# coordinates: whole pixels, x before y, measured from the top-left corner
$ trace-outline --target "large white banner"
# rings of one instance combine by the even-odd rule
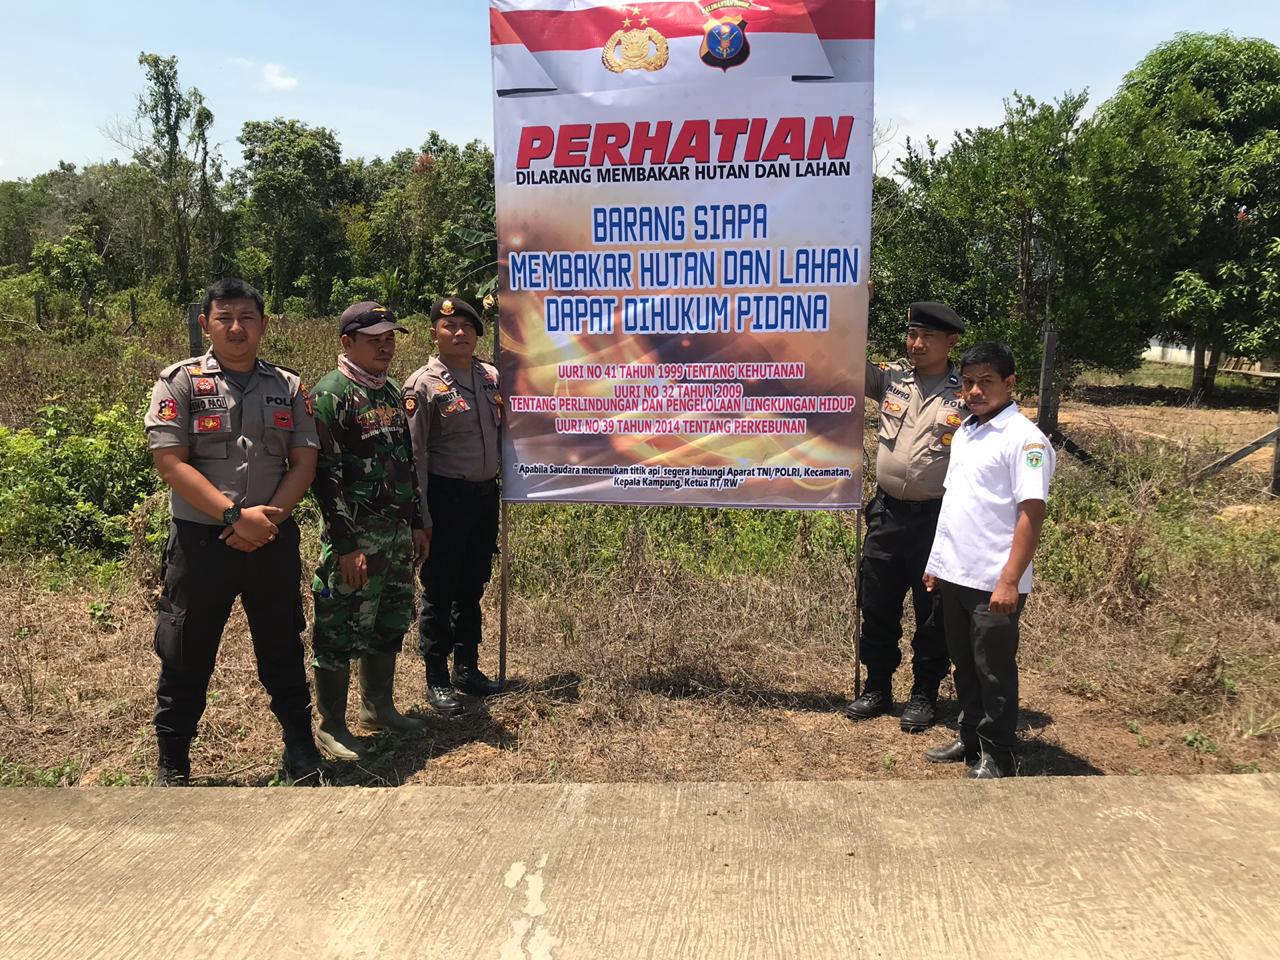
[[[503,489],[506,500],[845,509],[860,504],[873,126],[874,0],[659,0],[622,6],[593,0],[491,0],[502,359],[507,422]]]

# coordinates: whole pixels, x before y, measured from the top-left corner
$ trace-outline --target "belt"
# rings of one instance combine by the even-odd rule
[[[918,501],[906,501],[895,498],[888,494],[882,488],[877,488],[876,498],[880,500],[887,506],[896,511],[914,513],[934,513],[939,512],[942,502],[941,498],[937,499]]]
[[[441,491],[476,497],[495,494],[498,490],[498,481],[496,477],[492,479],[483,481],[470,481],[462,479],[429,474],[427,487],[429,495],[432,491]]]
[[[228,528],[225,524],[215,524],[189,520],[173,517],[172,522],[176,525],[192,530],[197,530],[213,532],[220,532]],[[285,528],[291,525],[296,525],[296,521],[292,514],[282,522],[277,525],[280,528]]]

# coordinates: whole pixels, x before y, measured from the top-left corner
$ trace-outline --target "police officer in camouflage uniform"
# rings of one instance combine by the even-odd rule
[[[402,716],[393,704],[395,665],[404,635],[414,620],[413,569],[428,553],[409,431],[399,386],[386,375],[395,353],[396,333],[407,333],[388,310],[375,302],[365,301],[350,306],[339,319],[339,334],[343,350],[336,369],[316,383],[314,401],[320,448],[314,486],[323,519],[321,559],[313,583],[314,604],[313,662],[319,720],[319,748],[334,759],[359,760],[361,747],[345,723],[351,659],[359,658],[362,699],[359,719],[367,728],[412,731],[426,726],[421,720]]]
[[[935,723],[938,686],[951,668],[945,639],[933,598],[921,581],[937,526],[952,439],[966,414],[959,374],[949,355],[965,328],[963,320],[946,304],[922,301],[909,306],[906,342],[908,361],[890,365],[867,364],[865,393],[880,406],[876,496],[866,508],[867,535],[860,573],[860,605],[863,619],[861,651],[867,669],[865,691],[846,710],[852,719],[868,719],[892,711],[892,677],[901,661],[902,612],[905,595],[911,593],[916,624],[912,642],[913,691],[899,721],[904,732],[921,732]]]
[[[207,289],[199,322],[211,340],[210,352],[167,367],[156,382],[144,422],[157,471],[171,490],[172,521],[166,550],[154,645],[161,662],[154,721],[159,743],[158,781],[166,785],[186,785],[190,775],[189,747],[202,715],[222,633],[237,595],[247,615],[260,678],[285,735],[284,774],[298,784],[319,785],[326,775],[313,739],[301,633],[306,624],[300,591],[299,529],[290,515],[312,481],[319,442],[298,374],[257,358],[258,345],[267,325],[260,294],[241,280],[222,280]]]
[[[496,368],[473,357],[478,337],[483,334],[483,323],[474,306],[455,296],[435,302],[430,317],[439,353],[409,377],[404,389],[404,408],[408,414],[419,481],[432,548],[422,568],[423,602],[420,623],[420,646],[426,665],[429,703],[447,717],[462,712],[455,690],[483,697],[501,691],[478,667],[478,649],[481,639],[481,597],[491,575],[498,531],[499,497],[499,437],[504,407]],[[450,651],[454,658],[452,676],[447,665]]]

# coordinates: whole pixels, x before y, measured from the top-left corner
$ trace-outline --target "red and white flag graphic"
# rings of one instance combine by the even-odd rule
[[[632,89],[649,84],[709,83],[717,76],[811,80],[871,81],[871,57],[856,54],[874,38],[874,0],[651,0],[629,4],[588,0],[492,0],[491,33],[494,55],[495,85],[499,96],[549,92],[577,93]]]

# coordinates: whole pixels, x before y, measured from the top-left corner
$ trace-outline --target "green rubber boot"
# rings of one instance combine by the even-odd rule
[[[359,716],[360,723],[372,729],[412,732],[424,730],[427,725],[422,720],[405,716],[396,709],[393,702],[394,681],[397,653],[365,653],[360,659],[360,677],[362,692],[362,704]]]
[[[361,746],[347,726],[345,718],[350,677],[350,665],[334,670],[314,668],[314,676],[317,711],[320,717],[316,739],[317,746],[328,757],[335,760],[358,760],[362,758]]]

